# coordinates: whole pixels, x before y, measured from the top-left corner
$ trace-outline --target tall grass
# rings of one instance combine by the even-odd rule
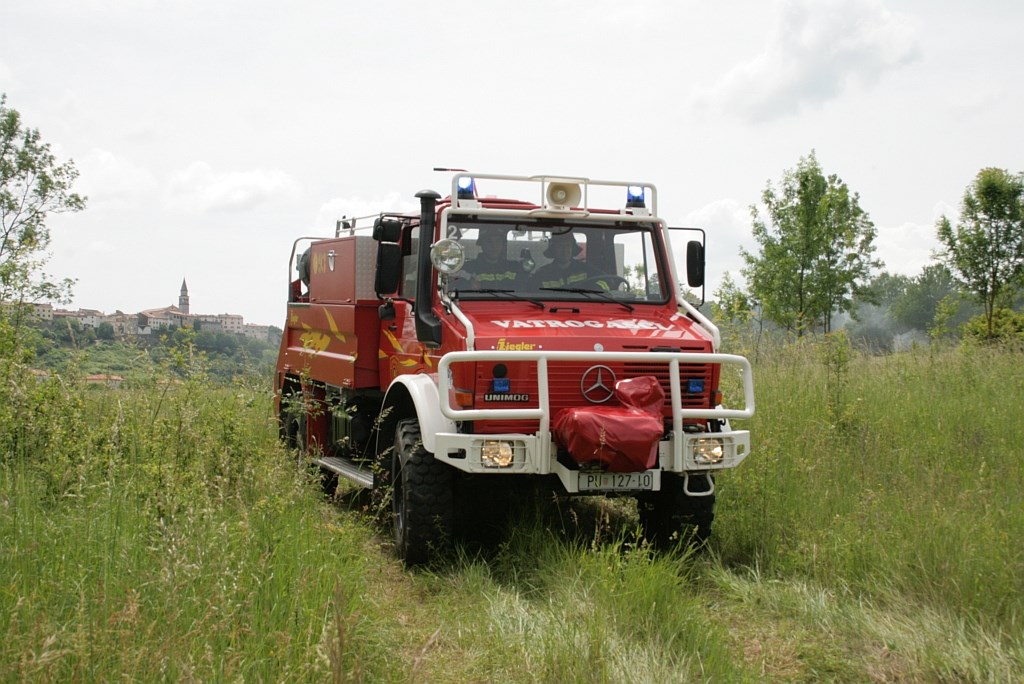
[[[582,539],[539,516],[519,520],[495,553],[485,558],[464,556],[429,579],[428,585],[442,594],[448,617],[443,633],[459,656],[459,663],[443,663],[443,671],[460,673],[447,681],[533,682],[654,682],[737,681],[744,678],[744,666],[725,645],[724,632],[704,615],[690,557],[685,553],[656,555],[635,538],[635,514],[631,523],[622,520]]]
[[[0,680],[27,679],[42,681],[171,680],[321,681],[332,677],[337,681],[403,669],[387,646],[389,628],[375,626],[375,612],[360,601],[373,574],[365,549],[374,545],[369,528],[324,506],[305,472],[278,447],[267,388],[240,386],[211,389],[204,376],[135,378],[136,388],[117,390],[85,388],[71,375],[46,379],[12,377],[2,431],[4,451],[0,455],[0,622]]]
[[[142,368],[122,390],[82,386],[74,373],[39,379],[8,363],[0,393],[0,669],[0,680],[489,681],[497,682],[838,681],[1019,681],[1024,675],[1024,568],[1021,446],[1024,441],[1024,363],[1016,350],[924,348],[887,358],[858,355],[838,336],[762,351],[756,370],[758,413],[747,425],[753,432],[753,453],[741,467],[718,477],[718,509],[712,546],[700,553],[654,553],[638,538],[636,512],[627,501],[548,503],[515,524],[495,544],[458,553],[430,571],[409,573],[395,560],[367,519],[321,497],[319,483],[278,444],[266,380],[211,388],[200,363],[183,348],[170,368]]]
[[[1024,527],[1022,445],[1024,441],[1024,358],[1016,351],[968,347],[951,350],[924,349],[883,357],[857,356],[844,363],[844,351],[831,343],[788,346],[764,357],[757,370],[758,412],[752,425],[756,447],[750,461],[723,479],[717,522],[717,547],[725,563],[753,566],[772,576],[796,576],[884,601],[896,596],[992,629],[1019,648],[1024,612]]]

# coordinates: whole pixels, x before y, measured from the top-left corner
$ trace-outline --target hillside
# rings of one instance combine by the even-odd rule
[[[272,372],[279,348],[281,331],[273,327],[266,340],[237,334],[176,328],[158,334],[115,339],[111,336],[98,338],[96,329],[68,325],[64,322],[34,324],[31,339],[37,369],[60,372],[72,364],[85,375],[99,374],[125,376],[134,373],[148,373],[158,366],[171,364],[174,351],[189,348],[204,365],[211,379],[217,382],[229,382],[235,378],[253,373],[265,376]]]

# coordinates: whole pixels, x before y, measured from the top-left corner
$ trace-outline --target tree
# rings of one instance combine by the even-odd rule
[[[719,287],[714,293],[715,300],[712,310],[716,320],[743,325],[749,324],[754,315],[755,304],[750,297],[733,279],[729,272],[725,272]]]
[[[1024,282],[1024,176],[995,168],[984,168],[964,192],[959,220],[955,228],[945,215],[937,223],[938,238],[944,248],[941,257],[959,283],[983,305],[989,337],[995,335],[994,316],[998,308],[1007,306]]]
[[[866,284],[872,269],[881,265],[872,258],[876,231],[868,216],[859,206],[859,196],[835,175],[825,176],[813,152],[801,159],[796,168],[785,172],[777,191],[769,182],[762,196],[766,217],[756,205],[751,207],[754,237],[761,246],[757,256],[741,249],[746,265],[743,269],[752,297],[761,304],[764,316],[800,336],[819,327],[829,333],[833,314],[852,311],[855,297],[872,298]]]
[[[910,280],[901,296],[893,298],[889,312],[890,318],[905,330],[913,329],[927,331],[933,326],[940,301],[958,292],[957,286],[947,267],[941,263],[933,263],[924,267],[919,275]]]
[[[1018,313],[1006,308],[999,307],[994,313],[990,322],[983,316],[976,317],[965,323],[962,327],[963,334],[967,338],[989,343],[994,340],[1024,342],[1024,314]]]
[[[19,113],[6,105],[6,95],[0,94],[0,300],[21,302],[41,299],[66,300],[70,291],[71,281],[52,282],[41,271],[50,242],[50,233],[45,221],[49,214],[80,211],[84,208],[86,198],[70,191],[78,175],[73,162],[58,163],[48,144],[42,142],[38,130],[24,127]]]

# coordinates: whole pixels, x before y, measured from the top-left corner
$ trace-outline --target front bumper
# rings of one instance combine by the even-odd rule
[[[580,471],[569,469],[557,460],[557,445],[551,438],[550,433],[529,435],[521,434],[479,435],[452,433],[441,433],[436,435],[434,458],[468,473],[494,475],[557,475],[568,493],[581,492]],[[650,490],[660,491],[661,473],[666,472],[692,475],[707,474],[736,467],[750,454],[750,431],[728,430],[712,433],[682,433],[678,438],[675,434],[658,443],[658,464],[656,468],[645,472],[651,473]],[[488,442],[509,442],[512,446],[512,459],[506,467],[487,466],[482,455]],[[722,447],[722,459],[715,463],[699,462],[696,446],[700,440],[720,440]]]
[[[447,353],[439,363],[437,378],[441,413],[453,422],[484,420],[532,420],[540,422],[535,434],[515,434],[485,435],[442,432],[435,435],[435,458],[468,473],[504,475],[558,475],[567,492],[580,492],[579,471],[571,470],[558,461],[557,446],[551,436],[547,365],[549,361],[588,361],[596,363],[611,361],[639,361],[647,364],[664,363],[669,367],[672,419],[667,438],[658,443],[658,467],[646,472],[652,473],[652,490],[660,490],[660,474],[666,472],[692,475],[712,472],[735,467],[750,454],[750,436],[747,430],[730,430],[728,420],[748,418],[755,412],[752,376],[749,362],[741,356],[709,353],[651,352],[476,351]],[[451,365],[481,361],[524,361],[537,363],[538,406],[530,408],[490,409],[463,409],[452,406]],[[680,364],[702,363],[738,366],[742,373],[744,392],[744,408],[683,409],[679,375]],[[505,467],[489,467],[482,456],[488,442],[510,442],[512,455]],[[723,431],[700,433],[685,432],[683,427],[685,417],[719,420]],[[700,445],[715,439],[721,448],[721,455],[710,462],[699,459]]]

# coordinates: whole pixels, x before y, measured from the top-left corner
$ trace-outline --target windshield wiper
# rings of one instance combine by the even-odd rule
[[[455,295],[484,294],[496,294],[507,295],[512,299],[529,302],[544,310],[546,305],[542,302],[538,300],[520,295],[513,290],[505,289],[468,289],[466,290],[455,290]]]
[[[634,307],[630,304],[614,297],[605,291],[596,289],[578,288],[554,287],[543,287],[539,290],[546,291],[550,291],[565,292],[592,295],[598,295],[607,300],[624,306],[630,312],[634,311]]]

